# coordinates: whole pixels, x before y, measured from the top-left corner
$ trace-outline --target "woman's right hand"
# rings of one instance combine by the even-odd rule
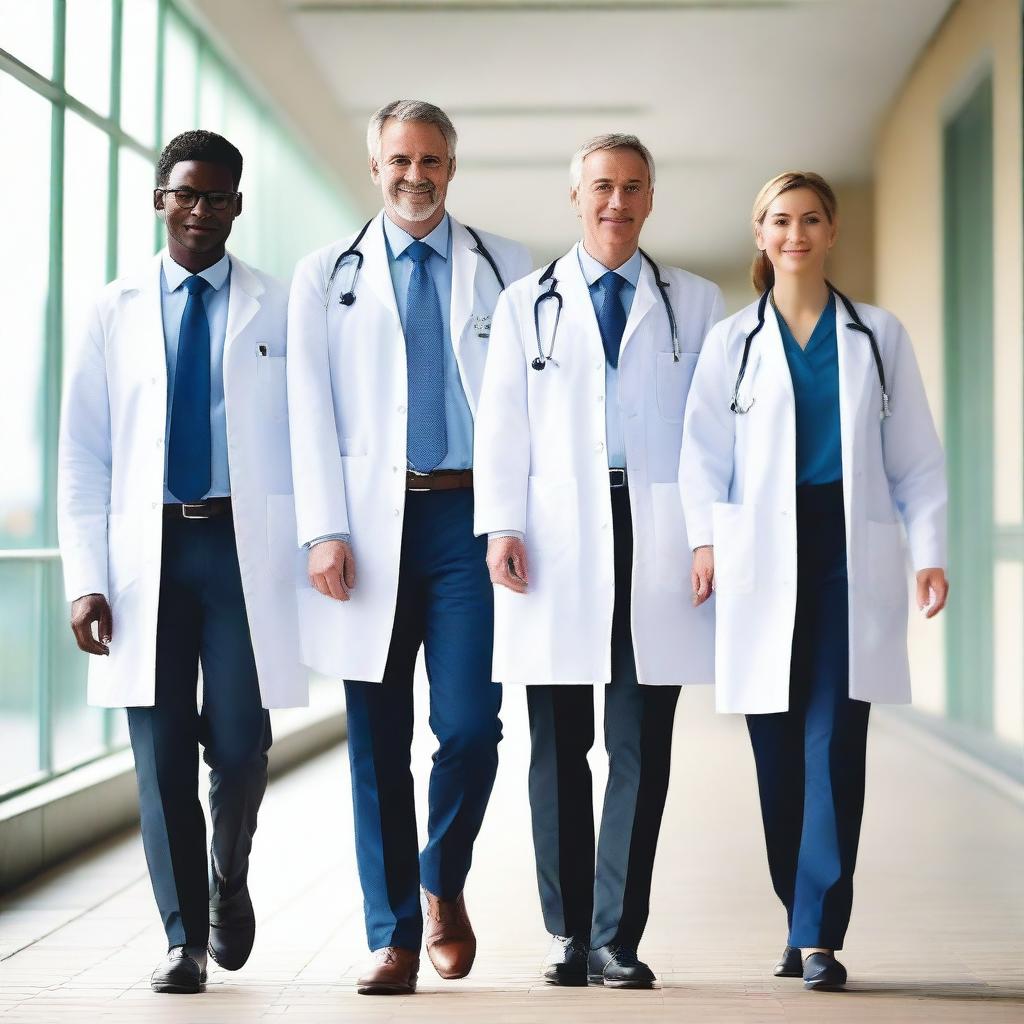
[[[691,582],[693,593],[693,606],[698,606],[705,602],[712,594],[714,587],[714,561],[713,546],[706,545],[694,549],[691,576]]]

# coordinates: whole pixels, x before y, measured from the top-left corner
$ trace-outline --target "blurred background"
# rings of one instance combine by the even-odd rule
[[[577,232],[567,200],[569,157],[584,138],[609,129],[636,132],[654,152],[658,172],[654,211],[642,241],[654,257],[715,279],[733,311],[750,301],[750,204],[763,181],[783,169],[816,170],[834,183],[842,225],[831,276],[848,295],[894,310],[911,334],[949,460],[952,593],[948,611],[935,622],[910,624],[915,703],[905,716],[956,753],[1017,786],[1024,777],[1024,212],[1021,0],[556,0],[0,0],[0,195],[5,196],[0,247],[0,403],[4,455],[0,486],[0,888],[6,888],[131,820],[134,805],[124,713],[85,707],[85,659],[73,646],[60,578],[55,523],[55,458],[63,352],[99,288],[163,245],[150,202],[155,159],[163,143],[182,130],[199,126],[226,134],[243,151],[245,210],[230,241],[235,253],[286,280],[301,254],[359,227],[380,205],[366,172],[365,127],[369,113],[391,98],[427,98],[448,110],[459,132],[458,167],[448,206],[464,222],[524,241],[540,265],[567,249]],[[313,709],[281,727],[320,745],[340,736],[338,685],[318,680]],[[87,785],[100,786],[87,803],[67,803],[75,827],[53,809]]]

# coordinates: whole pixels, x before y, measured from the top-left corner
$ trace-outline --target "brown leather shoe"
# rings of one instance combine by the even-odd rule
[[[411,950],[397,947],[384,947],[373,952],[370,967],[357,981],[357,993],[367,995],[401,995],[415,993],[419,966],[419,953]]]
[[[443,900],[424,889],[425,915],[424,938],[427,953],[439,976],[446,981],[466,977],[473,966],[476,953],[476,938],[467,914],[463,893],[454,900]]]

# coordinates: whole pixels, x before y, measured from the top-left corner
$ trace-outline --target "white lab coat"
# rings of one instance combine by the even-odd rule
[[[338,297],[351,288],[352,266],[346,262],[327,293],[328,280],[337,259],[355,237],[345,238],[304,258],[295,269],[289,307],[289,397],[298,540],[302,545],[328,534],[350,533],[358,581],[346,603],[321,595],[307,583],[299,592],[302,659],[321,673],[352,680],[382,680],[394,623],[406,492],[408,387],[405,342],[387,257],[382,214],[373,220],[360,245],[365,260],[354,287],[355,301],[346,307]],[[461,380],[471,412],[475,414],[488,344],[480,319],[490,317],[501,288],[466,228],[451,217],[452,253],[451,333]],[[527,249],[516,242],[480,232],[506,283],[524,274],[530,265]]]
[[[106,596],[112,608],[113,634],[109,657],[90,657],[88,695],[90,704],[113,707],[153,705],[163,520],[167,374],[161,306],[161,255],[155,256],[139,273],[111,282],[100,295],[70,361],[66,380],[59,449],[58,525],[68,601],[93,592]],[[232,256],[228,313],[223,363],[229,469],[236,544],[250,632],[264,708],[306,705],[308,676],[298,657],[295,585],[304,567],[295,541],[285,385],[286,291],[279,283]]]
[[[692,384],[686,417],[679,478],[691,546],[714,544],[717,613],[716,696],[720,712],[769,713],[788,710],[791,652],[797,589],[797,544],[795,494],[795,406],[791,379],[776,316],[769,305],[763,328],[753,341],[740,397],[741,405],[754,401],[748,413],[737,415],[729,410],[745,337],[757,324],[757,302],[715,326],[704,346]],[[865,334],[849,329],[850,318],[840,301],[836,301],[841,433],[849,592],[849,695],[858,700],[897,703],[911,700],[907,647],[908,579],[901,521],[907,533],[914,570],[945,566],[947,494],[943,456],[909,338],[897,318],[882,309],[858,303],[856,308],[864,323],[874,331],[884,367],[892,416],[880,421],[881,391],[870,344]]]
[[[530,684],[609,683],[611,675],[610,641],[615,589],[614,549],[606,440],[605,395],[606,358],[593,305],[575,246],[556,263],[554,272],[564,303],[552,356],[557,363],[537,372],[530,365],[538,353],[533,303],[548,284],[538,285],[539,270],[509,287],[496,312],[477,422],[475,445],[475,529],[478,534],[507,530],[524,531],[530,584],[525,596],[495,587],[494,680]],[[677,320],[681,357],[674,361],[669,321],[652,272],[645,260],[622,339],[618,369],[619,406],[625,444],[633,534],[631,626],[638,679],[643,684],[712,683],[714,605],[692,608],[689,580],[689,551],[677,483],[678,457],[687,393],[703,337],[723,312],[721,292],[713,283],[673,267],[661,267]],[[541,305],[540,328],[545,353],[549,350],[556,303],[549,299]]]

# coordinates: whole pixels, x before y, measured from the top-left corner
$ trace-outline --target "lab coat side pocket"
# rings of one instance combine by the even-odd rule
[[[902,530],[899,522],[882,522],[866,520],[866,577],[870,602],[892,608],[898,608],[907,602],[907,561],[902,536]]]
[[[679,593],[689,589],[689,579],[692,559],[688,544],[678,482],[651,483],[651,500],[654,535],[655,580],[659,589],[674,593]]]
[[[756,581],[756,508],[752,505],[716,502],[713,506],[713,542],[715,569],[715,588],[720,595],[745,594],[754,592]]]
[[[297,587],[308,586],[307,565],[307,551],[298,545],[296,519],[293,494],[269,494],[267,498],[267,531],[268,563],[271,576],[275,581]]]

